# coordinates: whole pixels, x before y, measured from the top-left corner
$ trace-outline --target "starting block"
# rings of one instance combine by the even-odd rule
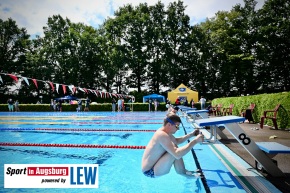
[[[218,130],[222,133],[217,125],[224,125],[225,129],[227,129],[235,138],[250,154],[268,173],[275,177],[278,177],[285,176],[284,174],[272,160],[271,158],[264,153],[264,149],[266,153],[269,149],[269,152],[277,153],[282,151],[280,145],[277,145],[278,149],[274,151],[273,150],[271,145],[262,145],[258,146],[249,136],[247,136],[243,129],[239,126],[238,122],[242,122],[246,119],[244,117],[232,116],[223,116],[225,117],[220,117],[201,119],[195,121],[198,126],[202,127],[207,126],[211,126],[212,129],[213,127],[213,136],[214,140],[217,140],[217,134]],[[225,134],[221,135],[219,134],[222,139],[224,139]]]

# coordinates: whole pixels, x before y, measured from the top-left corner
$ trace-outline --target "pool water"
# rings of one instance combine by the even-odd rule
[[[83,147],[79,148],[59,147],[11,146],[0,146],[1,157],[0,164],[0,192],[44,192],[44,189],[4,189],[4,164],[99,164],[99,189],[45,189],[45,192],[124,192],[132,193],[139,192],[151,193],[158,192],[184,192],[188,193],[193,192],[246,192],[223,164],[216,156],[207,145],[203,145],[197,144],[193,149],[198,159],[195,160],[192,153],[188,153],[184,158],[186,168],[190,170],[196,170],[198,163],[204,172],[205,179],[190,179],[176,174],[173,167],[168,175],[152,179],[143,175],[141,171],[141,161],[144,149],[123,148],[123,146],[136,147],[143,147],[147,145],[155,130],[161,127],[166,113],[164,112],[89,112],[83,113],[73,112],[51,113],[40,112],[40,113],[19,112],[15,113],[0,113],[0,127],[1,137],[0,142],[11,143],[60,144],[68,144],[113,145],[118,148],[89,148]],[[174,136],[180,136],[187,132],[193,131],[191,127],[184,119],[183,124],[185,130],[181,129]]]

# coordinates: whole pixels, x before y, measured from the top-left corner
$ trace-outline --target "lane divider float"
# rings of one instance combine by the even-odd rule
[[[0,142],[0,146],[27,146],[44,147],[56,147],[79,148],[106,148],[123,149],[144,149],[147,147],[145,146],[124,145],[106,145],[88,144],[49,144],[31,143],[16,143]]]
[[[156,132],[156,130],[140,130],[122,129],[84,129],[62,128],[0,128],[0,132],[1,130],[6,131],[22,131],[29,130],[33,130],[56,131],[73,131],[80,132],[78,131],[89,132]]]

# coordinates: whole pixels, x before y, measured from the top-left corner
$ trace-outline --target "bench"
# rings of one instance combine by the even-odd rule
[[[279,143],[275,142],[256,142],[256,143],[261,150],[265,152],[268,156],[268,157],[272,158],[276,156],[278,154],[290,154],[290,147],[288,147]],[[257,169],[263,172],[265,172],[265,171],[262,165],[256,160],[255,161],[255,165]],[[278,165],[276,160],[271,160],[277,165]]]
[[[222,104],[219,104],[214,107],[212,107],[212,112],[214,115],[215,116],[222,115]]]
[[[217,133],[221,138],[222,139],[226,139],[225,136],[226,136],[222,131],[222,129],[226,129],[248,152],[256,161],[258,165],[259,165],[263,168],[270,174],[274,177],[280,177],[285,176],[285,175],[265,152],[251,139],[239,125],[238,122],[242,122],[246,119],[243,117],[234,116],[230,115],[230,116],[217,117],[213,118],[209,118],[196,120],[196,124],[200,127],[209,126],[214,129],[213,130],[213,135],[210,136],[214,138],[214,141],[218,140],[217,139]],[[224,125],[224,128],[220,127]],[[278,150],[276,150],[277,154]],[[219,124],[220,128],[218,126]]]
[[[245,117],[245,120],[246,118],[249,122],[250,123],[251,121],[254,122],[253,117],[252,118],[253,111],[255,107],[255,103],[251,103],[249,107],[247,108],[242,109],[241,112],[241,116]]]
[[[282,104],[278,104],[273,110],[266,110],[263,112],[263,116],[261,116],[260,123],[260,128],[263,129],[264,121],[266,119],[271,119],[273,122],[273,124],[276,130],[278,130],[277,121],[277,113],[281,105]]]
[[[232,115],[233,107],[234,109],[234,104],[230,104],[228,108],[224,108],[222,109],[222,113],[224,116],[228,115]]]

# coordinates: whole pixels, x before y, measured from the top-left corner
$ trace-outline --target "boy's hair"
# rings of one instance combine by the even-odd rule
[[[175,123],[179,122],[180,124],[181,122],[181,120],[179,116],[175,114],[169,114],[169,115],[165,117],[164,121],[164,125],[165,125],[169,122],[168,119],[169,119]]]

